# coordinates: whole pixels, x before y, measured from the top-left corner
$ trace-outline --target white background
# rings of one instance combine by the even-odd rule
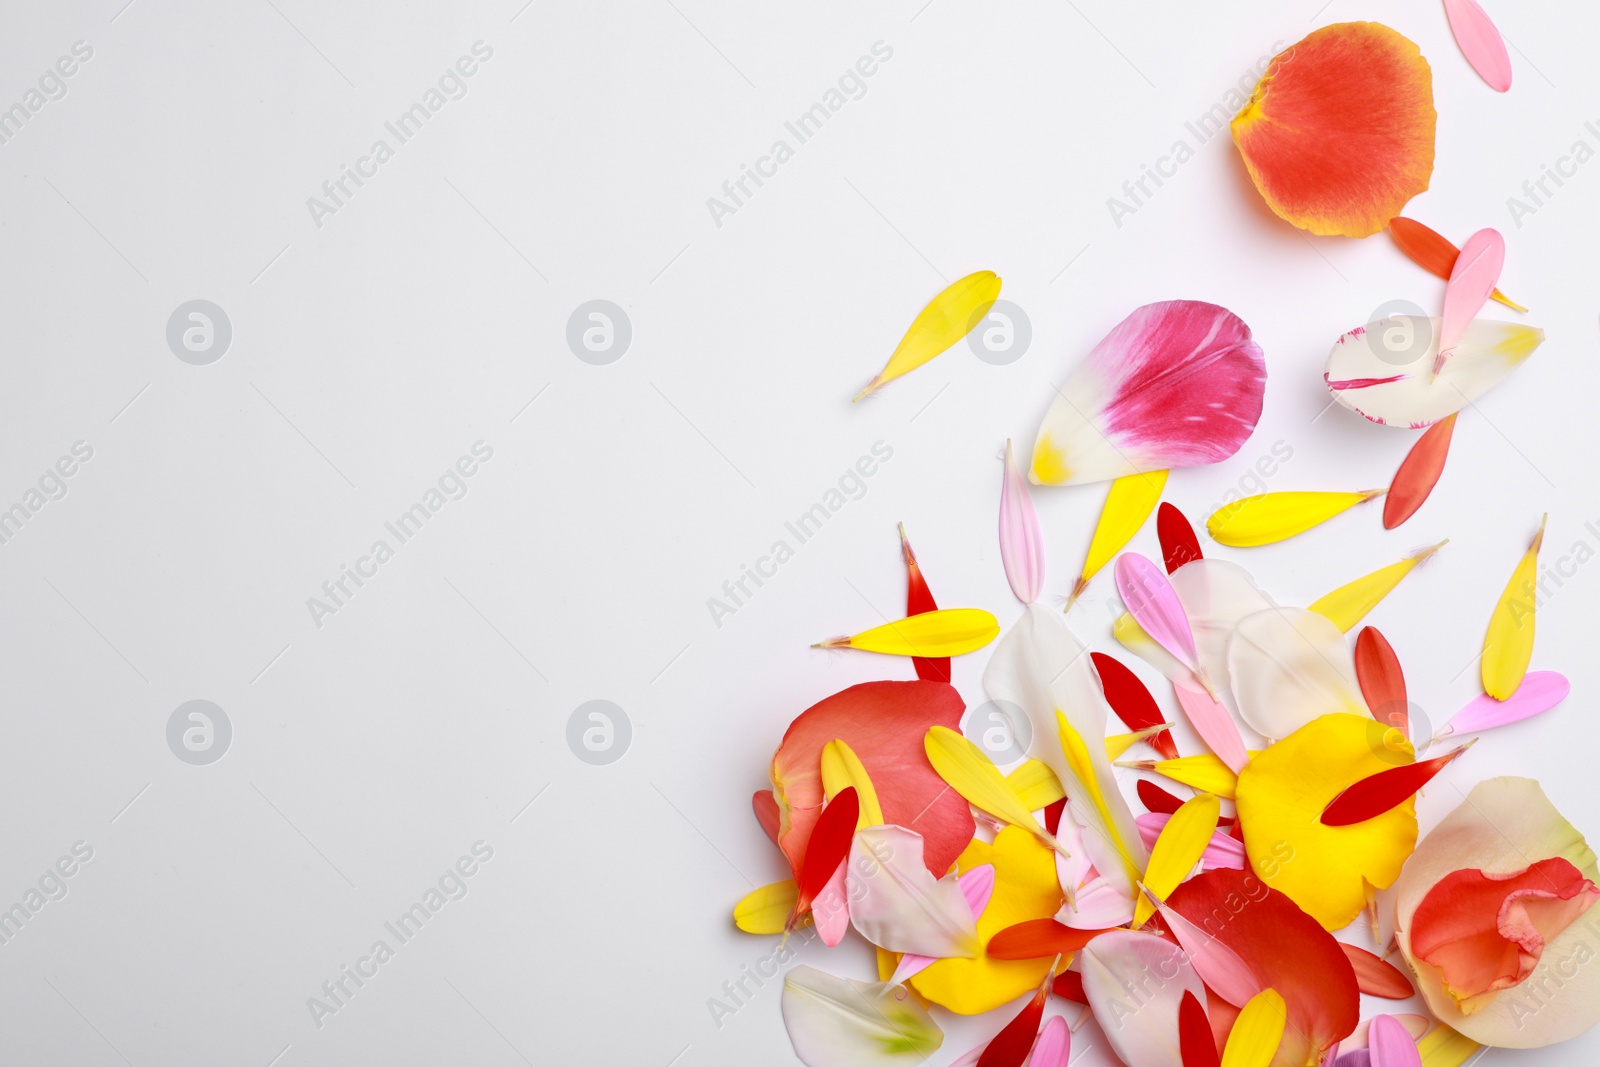
[[[718,1028],[706,1002],[774,945],[731,929],[732,903],[785,870],[748,810],[786,723],[812,702],[861,679],[911,676],[908,662],[806,647],[899,614],[904,593],[894,523],[904,520],[940,602],[1018,616],[996,555],[997,451],[1010,435],[1026,454],[1055,382],[1125,313],[1154,299],[1197,298],[1225,304],[1249,322],[1269,361],[1266,413],[1234,460],[1174,475],[1167,494],[1197,523],[1280,441],[1292,451],[1271,489],[1352,489],[1385,485],[1414,436],[1326,407],[1320,369],[1334,338],[1394,298],[1436,307],[1443,285],[1404,259],[1388,240],[1308,239],[1267,212],[1225,135],[1200,146],[1186,128],[1275,46],[1331,21],[1378,18],[1416,40],[1432,64],[1440,119],[1433,187],[1407,210],[1456,240],[1492,224],[1510,245],[1503,286],[1550,336],[1533,361],[1461,419],[1444,483],[1415,520],[1386,534],[1374,504],[1282,545],[1234,553],[1282,603],[1303,603],[1424,543],[1452,543],[1374,613],[1436,726],[1479,691],[1473,659],[1492,605],[1543,511],[1551,512],[1546,563],[1600,540],[1595,476],[1597,162],[1516,226],[1505,203],[1600,121],[1593,50],[1600,14],[1581,4],[1491,4],[1514,49],[1515,88],[1495,95],[1464,64],[1437,2],[1037,3],[743,4],[717,0],[418,4],[103,0],[5,7],[0,106],[9,106],[80,39],[94,55],[1,151],[0,506],[10,507],[79,439],[95,454],[0,552],[5,710],[0,723],[0,908],[11,904],[80,839],[95,855],[0,953],[0,1059],[17,1064],[736,1064],[792,1062],[773,982]],[[1593,637],[1600,573],[1585,565],[1542,605],[1534,667],[1568,672],[1574,695],[1549,717],[1492,734],[1447,773],[1454,786],[1502,773],[1534,775],[1579,827],[1600,835]],[[915,313],[947,280],[988,267],[1032,320],[1032,347],[999,368],[959,348],[852,407]],[[479,839],[495,849],[469,886],[320,1029],[306,1004]],[[494,459],[336,615],[315,626],[306,603],[480,439]],[[706,604],[880,439],[894,458],[735,615],[714,626]],[[320,229],[305,204],[480,39],[494,57]],[[894,56],[720,228],[705,205],[880,40]],[[1055,595],[1071,587],[1105,490],[1040,490]],[[565,345],[568,314],[593,297],[625,307],[635,336],[620,362],[592,367]],[[219,763],[190,767],[167,749],[167,717],[195,697],[224,707],[235,735]],[[212,366],[180,363],[164,340],[172,309],[201,297],[227,310],[234,341]],[[603,697],[631,717],[632,747],[611,766],[585,765],[565,743],[572,709]],[[1105,201],[1182,138],[1198,153],[1119,228]],[[1485,1063],[1556,1065],[1594,1060],[1600,1035],[1558,1049],[1490,1053]],[[1102,576],[1072,622],[1092,646],[1110,650]],[[1010,1013],[952,1023],[940,1064],[987,1038]],[[868,978],[870,957],[858,947],[804,955],[833,972]],[[967,701],[980,700],[981,652],[956,664]],[[1460,799],[1442,783],[1422,803],[1430,824]],[[1092,1024],[1077,1036],[1090,1064],[1108,1061]]]

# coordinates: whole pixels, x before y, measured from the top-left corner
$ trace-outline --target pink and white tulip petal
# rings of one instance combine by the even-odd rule
[[[1178,1028],[1178,1012],[1185,990],[1204,1003],[1205,987],[1181,947],[1153,933],[1114,929],[1091,940],[1078,955],[1085,993],[1096,1018],[1116,1022],[1102,1027],[1114,1053],[1125,1063],[1146,1067],[1183,1067]],[[1140,997],[1129,997],[1129,989],[1140,989]]]
[[[1265,738],[1282,739],[1323,715],[1338,712],[1370,716],[1356,678],[1352,653],[1341,630],[1325,616],[1303,609],[1279,607],[1248,616],[1237,625],[1229,650],[1230,672],[1241,718]]]
[[[1108,334],[1064,383],[1047,412],[1035,442],[1029,477],[1037,484],[1068,485],[1110,480],[1128,475],[1213,463],[1233,456],[1252,432],[1261,413],[1267,368],[1247,325],[1227,309],[1199,301],[1180,300],[1151,304],[1138,308]]]

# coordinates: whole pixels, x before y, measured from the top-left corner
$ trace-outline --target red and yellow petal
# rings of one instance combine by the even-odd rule
[[[1313,234],[1363,237],[1382,230],[1410,199],[1428,188],[1434,160],[1436,114],[1433,103],[1430,68],[1416,44],[1381,23],[1361,22],[1323,26],[1273,59],[1250,100],[1232,121],[1232,133],[1254,183],[1275,214]]]

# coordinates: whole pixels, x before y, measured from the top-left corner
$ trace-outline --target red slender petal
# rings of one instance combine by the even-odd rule
[[[1185,990],[1179,1009],[1179,1027],[1180,1049],[1183,1067],[1220,1067],[1220,1060],[1209,1019],[1203,1007],[1193,993]]]
[[[1005,928],[995,933],[986,946],[985,952],[991,959],[1012,960],[1037,959],[1076,952],[1104,930],[1084,930],[1068,927],[1049,917],[1025,921]]]
[[[902,524],[900,529],[901,547],[907,570],[907,617],[937,610],[937,605],[907,538]],[[913,663],[917,677],[925,680],[950,682],[950,658],[927,658],[915,657]]]
[[[1041,1021],[1047,988],[1040,989],[1030,1001],[990,1042],[978,1060],[976,1067],[1022,1067],[1036,1039]]]
[[[1157,513],[1157,530],[1167,572],[1171,574],[1186,563],[1203,558],[1203,554],[1192,526],[1180,510],[1170,503],[1162,502]]]
[[[796,915],[803,913],[827,884],[847,856],[852,843],[859,816],[859,799],[854,787],[845,787],[824,808],[811,835],[797,881],[798,897],[795,909]]]
[[[1394,727],[1409,737],[1408,697],[1404,675],[1397,656],[1388,641],[1375,627],[1367,626],[1359,632],[1354,651],[1354,668],[1363,696],[1375,720]]]
[[[1398,469],[1385,500],[1383,522],[1385,529],[1394,529],[1404,523],[1423,505],[1442,475],[1458,413],[1453,413],[1428,428],[1415,443]]]
[[[1154,783],[1141,778],[1134,786],[1139,795],[1139,802],[1145,806],[1145,810],[1154,812],[1159,815],[1171,815],[1183,806],[1184,802]]]
[[[1088,1004],[1081,974],[1074,971],[1065,971],[1055,977],[1051,987],[1051,991],[1064,998],[1084,1005]]]
[[[1326,826],[1346,826],[1365,821],[1387,812],[1411,797],[1441,770],[1471,746],[1470,742],[1445,755],[1421,762],[1394,767],[1362,779],[1344,790],[1330,802],[1319,820]]]
[[[1091,657],[1108,704],[1130,731],[1139,731],[1165,722],[1159,707],[1143,682],[1119,660],[1100,652],[1092,652]],[[1178,752],[1168,730],[1148,738],[1147,742],[1167,759],[1178,758]]]
[[[762,829],[776,845],[779,841],[781,818],[779,808],[772,790],[758,790],[752,796],[752,807],[756,818]]]
[[[1386,999],[1406,999],[1414,995],[1415,990],[1411,982],[1403,972],[1377,955],[1355,946],[1341,942],[1340,946],[1351,962],[1361,993]]]
[[[1060,823],[1066,806],[1066,798],[1064,797],[1048,805],[1043,811],[1045,828],[1052,835],[1058,834]]]

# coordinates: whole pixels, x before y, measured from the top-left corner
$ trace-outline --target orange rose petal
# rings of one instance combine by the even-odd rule
[[[1317,30],[1273,59],[1249,102],[1232,121],[1232,133],[1254,183],[1274,212],[1296,226],[1316,234],[1363,237],[1384,229],[1410,199],[1428,188],[1433,164],[1436,119],[1429,66],[1415,43],[1380,23],[1337,23]]]

